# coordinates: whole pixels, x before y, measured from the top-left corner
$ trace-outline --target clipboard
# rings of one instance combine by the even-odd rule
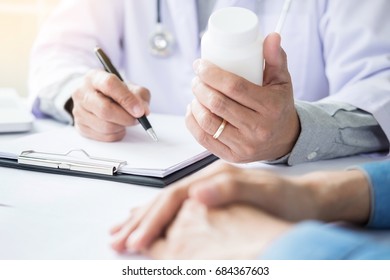
[[[0,166],[25,170],[43,172],[54,174],[67,175],[156,187],[164,187],[188,175],[193,173],[218,159],[207,151],[196,142],[186,129],[183,117],[164,115],[153,115],[149,117],[162,142],[157,144],[150,139],[143,129],[138,126],[128,128],[127,134],[124,140],[114,143],[107,143],[86,139],[79,135],[72,126],[58,130],[27,136],[7,144],[5,148],[0,148]],[[78,146],[78,148],[68,148]]]

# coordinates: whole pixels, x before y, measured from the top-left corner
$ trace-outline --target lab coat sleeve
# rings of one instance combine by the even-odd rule
[[[326,75],[329,85],[329,96],[315,103],[309,103],[297,100],[296,107],[300,119],[302,131],[290,155],[269,163],[286,163],[290,165],[324,159],[341,157],[365,152],[380,151],[389,152],[390,125],[390,18],[387,13],[390,9],[390,1],[383,0],[363,1],[344,1],[328,0],[319,20],[319,35],[322,41],[323,57]]]
[[[39,102],[34,102],[35,106],[34,111],[44,113],[64,122],[72,122],[70,114],[65,110],[64,106],[75,90],[82,82],[83,76],[91,69],[102,68],[92,50],[97,46],[102,47],[111,58],[114,64],[120,66],[122,27],[122,9],[123,1],[117,0],[106,1],[98,0],[63,0],[43,25],[34,44],[31,55],[29,79],[29,94],[32,101],[39,97]]]
[[[390,139],[390,56],[390,19],[388,11],[390,10],[390,1],[386,0],[360,1],[348,1],[328,0],[325,12],[321,19],[319,31],[323,44],[323,57],[326,67],[326,73],[329,83],[329,96],[322,101],[327,102],[340,102],[350,104],[373,115],[378,122],[388,139]]]
[[[390,259],[390,244],[373,238],[361,233],[334,225],[325,224],[313,221],[306,221],[298,224],[291,230],[281,236],[271,244],[268,247],[259,257],[262,259],[297,260],[339,260],[343,259],[358,260]]]

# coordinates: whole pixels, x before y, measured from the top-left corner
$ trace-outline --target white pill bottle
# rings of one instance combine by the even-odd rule
[[[219,67],[242,77],[255,84],[262,85],[263,77],[263,39],[260,32],[259,23],[257,15],[248,9],[237,7],[230,7],[219,9],[210,16],[208,23],[208,28],[201,40],[201,57],[215,64]]]

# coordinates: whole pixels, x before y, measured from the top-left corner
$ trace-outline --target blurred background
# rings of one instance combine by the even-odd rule
[[[21,96],[27,96],[27,82],[29,58],[31,48],[40,26],[54,7],[60,0],[0,0],[0,88],[9,87],[17,90]]]

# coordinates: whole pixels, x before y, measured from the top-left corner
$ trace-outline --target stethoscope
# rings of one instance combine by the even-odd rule
[[[155,30],[150,37],[149,42],[150,50],[151,54],[155,55],[155,56],[163,58],[167,57],[171,55],[174,42],[174,38],[172,34],[167,30],[165,28],[162,23],[161,16],[161,0],[156,0],[156,14],[157,14]]]

